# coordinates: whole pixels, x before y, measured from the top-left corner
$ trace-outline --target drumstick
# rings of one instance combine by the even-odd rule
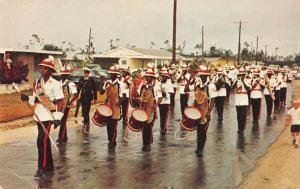
[[[187,133],[185,137],[177,137],[177,134],[180,128],[180,127],[179,125],[175,131],[174,136],[173,136],[175,140],[187,140],[190,135],[193,134],[193,131],[190,131],[188,134]]]
[[[137,132],[135,135],[132,139],[129,139],[128,136],[128,132],[129,130],[127,125],[126,127],[124,136],[124,140],[127,142],[131,142],[136,141],[136,139],[140,136]]]
[[[51,142],[54,146],[58,153],[59,151],[57,145],[55,143],[52,138],[49,134],[49,133],[42,122],[41,121],[37,115],[34,110],[30,105],[28,101],[26,102],[28,103],[26,103],[29,108],[37,119],[39,123],[40,123],[43,129],[47,136],[49,136],[49,138]],[[20,94],[22,94],[19,88],[16,83],[13,82],[12,85],[15,90]]]

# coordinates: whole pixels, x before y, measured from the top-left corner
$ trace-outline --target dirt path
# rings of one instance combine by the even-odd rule
[[[300,172],[300,148],[297,149],[293,147],[292,143],[292,139],[290,133],[290,127],[285,129],[276,142],[272,145],[268,151],[257,163],[254,169],[247,175],[243,179],[243,181],[239,187],[239,188],[252,189],[286,189],[284,188],[295,189],[300,188],[300,178],[299,180]],[[300,93],[300,82],[296,80],[293,84],[293,93],[294,98],[298,98]]]

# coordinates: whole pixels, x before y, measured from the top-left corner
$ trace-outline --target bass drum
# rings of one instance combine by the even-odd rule
[[[102,104],[102,105],[99,106],[95,112],[93,117],[92,120],[95,125],[102,127],[107,126],[107,125],[109,118],[111,118],[113,113],[111,108],[107,105]]]
[[[183,117],[180,123],[181,128],[188,131],[192,131],[196,130],[198,124],[201,117],[201,113],[197,108],[193,107],[186,107],[184,111]]]
[[[145,124],[148,119],[148,115],[147,115],[146,111],[145,111],[142,109],[135,109],[131,112],[131,116],[129,120],[128,125],[127,125],[129,129],[135,132],[140,132],[143,128]]]

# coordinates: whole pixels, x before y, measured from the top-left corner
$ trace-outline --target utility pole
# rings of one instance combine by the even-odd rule
[[[110,46],[111,51],[113,48],[113,40],[111,39],[109,40]]]
[[[277,55],[279,48],[277,47],[275,47],[275,62],[277,62]]]
[[[204,26],[202,26],[202,44],[201,42],[202,46],[201,44],[202,52],[202,62],[204,59]]]
[[[256,46],[256,64],[257,66],[258,56],[257,58],[258,45],[258,37],[257,35]]]
[[[239,34],[238,49],[238,65],[240,65],[240,51],[241,41],[240,43],[241,39],[241,28],[242,24],[246,23],[248,22],[242,22],[241,20],[238,22],[232,22],[235,24],[239,24]]]
[[[174,0],[174,4],[173,17],[173,43],[172,58],[172,63],[175,64],[176,64],[176,20],[177,4],[177,0]]]
[[[252,62],[253,58],[253,42],[251,42],[251,58],[250,62]]]
[[[269,45],[265,45],[265,63],[267,66],[267,46]]]
[[[90,51],[91,53],[90,47],[91,49],[91,37],[92,39],[91,34],[91,27],[89,31],[88,45],[87,51],[87,55],[90,56]]]
[[[90,62],[92,60],[91,53],[91,49],[93,45],[92,42],[92,38],[93,40],[91,33],[91,29],[90,27],[89,34],[88,42],[87,49],[87,58]],[[94,48],[93,51],[94,53]]]

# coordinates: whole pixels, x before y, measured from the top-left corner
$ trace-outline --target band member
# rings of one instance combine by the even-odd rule
[[[170,99],[171,101],[170,106],[173,107],[175,106],[175,98],[177,87],[177,83],[176,81],[178,77],[178,73],[176,67],[175,63],[174,65],[173,63],[170,67],[171,82],[172,84],[173,90],[174,91],[170,93]]]
[[[215,78],[214,79],[217,92],[217,96],[215,99],[216,106],[218,115],[218,124],[222,124],[223,118],[223,114],[225,98],[227,94],[226,89],[227,86],[230,86],[230,82],[227,77],[223,72],[222,68],[217,68],[217,74]]]
[[[67,134],[67,120],[69,113],[71,104],[75,101],[78,96],[77,95],[77,89],[75,83],[70,81],[67,79],[70,73],[69,74],[69,70],[65,69],[60,71],[62,82],[62,87],[64,95],[63,105],[64,109],[64,113],[61,123],[58,136],[58,139],[55,141],[59,143],[63,143],[67,142],[68,139]]]
[[[189,81],[191,76],[188,72],[188,68],[187,65],[183,64],[181,68],[182,69],[182,73],[177,80],[177,84],[178,83],[180,84],[179,91],[180,95],[181,113],[183,116],[184,110],[187,107],[189,98],[189,92],[185,90],[186,86],[188,85],[188,81]]]
[[[108,72],[110,75],[111,79],[106,81],[104,85],[104,87],[101,91],[101,93],[106,92],[106,99],[105,104],[109,106],[112,110],[113,113],[111,118],[109,120],[107,126],[107,134],[109,143],[108,144],[108,148],[111,149],[115,148],[116,144],[117,132],[117,123],[121,118],[121,107],[122,101],[127,97],[124,93],[124,89],[122,86],[121,81],[117,78],[120,76],[120,72],[118,67],[119,66],[115,65],[108,70]]]
[[[254,75],[252,80],[251,83],[251,88],[250,97],[252,109],[253,121],[253,125],[258,126],[259,122],[260,113],[261,109],[262,89],[261,79],[259,76],[259,69],[257,68],[255,68],[253,72]]]
[[[170,81],[169,83],[170,75],[165,67],[163,67],[160,71],[161,82],[158,84],[161,86],[162,100],[160,104],[159,103],[160,122],[160,131],[161,135],[165,135],[167,131],[167,122],[169,117],[170,103],[170,94],[174,92],[173,89],[172,83]]]
[[[274,70],[275,75],[274,76],[275,83],[274,84],[274,90],[275,94],[274,107],[277,112],[279,109],[279,107],[281,99],[280,100],[281,92],[281,86],[282,80],[281,73],[278,73],[278,69],[276,69],[276,73]]]
[[[33,96],[28,96],[24,94],[21,95],[21,101],[28,101],[31,106],[36,105],[34,115],[34,119],[37,123],[38,133],[37,143],[38,151],[38,168],[34,176],[39,177],[49,176],[53,174],[54,170],[53,158],[52,155],[50,139],[49,137],[51,126],[53,123],[55,128],[60,124],[60,121],[63,115],[62,111],[63,109],[63,100],[64,96],[61,83],[52,77],[52,73],[56,72],[54,65],[54,57],[49,57],[48,59],[44,59],[39,65],[41,74],[41,78],[37,80],[34,84],[33,89]]]
[[[207,68],[204,68],[207,66],[200,66],[200,72],[199,70],[200,79],[195,83],[194,87],[195,99],[193,104],[201,113],[201,117],[198,123],[197,128],[197,148],[195,152],[198,156],[202,156],[204,147],[206,140],[207,136],[206,134],[209,126],[210,116],[210,112],[213,105],[212,106],[210,99],[209,101],[208,88],[208,78],[209,72]]]
[[[281,86],[280,97],[280,102],[281,106],[285,106],[286,104],[286,98],[287,90],[287,86],[288,74],[287,76],[286,71],[283,67],[281,70],[282,76]]]
[[[89,115],[90,111],[91,103],[93,100],[95,104],[97,100],[97,91],[96,84],[94,80],[90,75],[91,70],[89,68],[85,67],[83,68],[84,76],[85,77],[80,78],[77,90],[79,93],[79,100],[82,107],[82,112],[84,119],[84,124],[83,128],[85,132],[88,132],[90,127],[90,119]]]
[[[237,133],[239,134],[243,134],[245,129],[246,123],[247,107],[249,104],[248,92],[251,88],[251,83],[244,80],[246,73],[246,72],[245,68],[241,67],[239,70],[238,78],[235,81],[232,87],[235,87],[235,103],[237,115],[238,129]]]
[[[4,84],[12,84],[10,83],[14,82],[16,75],[13,62],[11,59],[11,57],[10,53],[5,53],[5,59],[3,65],[2,63],[2,67],[3,71],[2,69],[3,75],[0,77],[3,77],[2,80]],[[6,86],[7,88],[7,85]]]
[[[141,70],[138,70],[132,74],[132,80],[129,91],[129,102],[131,106],[131,107],[136,108],[140,107],[139,92],[140,87],[143,81],[143,77],[141,75]]]
[[[153,143],[153,132],[152,130],[154,122],[156,118],[156,107],[160,104],[162,100],[162,96],[160,87],[156,82],[156,77],[155,72],[152,71],[152,69],[148,69],[144,75],[146,82],[141,86],[140,90],[141,108],[145,110],[146,111],[148,115],[148,119],[145,124],[142,131],[143,141],[143,146],[142,151],[150,151],[151,149],[150,145]]]
[[[129,68],[130,67],[122,69],[122,71],[123,75],[121,79],[122,83],[125,86],[121,87],[124,88],[124,92],[125,96],[124,100],[122,102],[122,112],[123,122],[123,126],[126,126],[127,124],[128,119],[128,115],[129,97],[129,91],[132,81],[131,73],[130,72]]]
[[[266,105],[267,111],[267,118],[270,119],[272,113],[273,107],[273,102],[275,99],[273,91],[273,87],[275,84],[275,80],[273,76],[273,72],[269,67],[266,72],[265,79],[263,83],[265,88],[264,89],[263,93],[264,93]]]

